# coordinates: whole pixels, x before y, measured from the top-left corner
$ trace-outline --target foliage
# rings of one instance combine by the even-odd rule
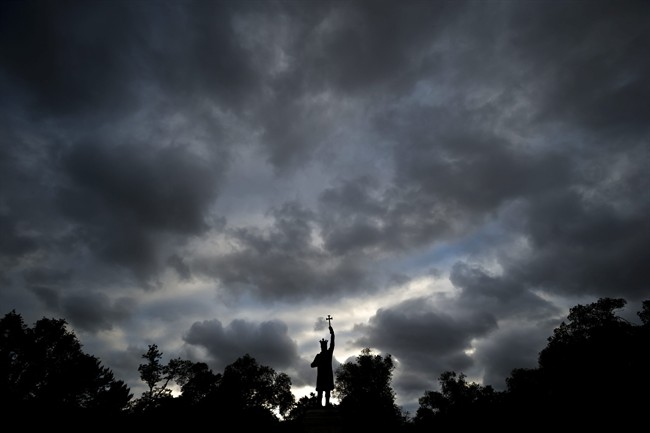
[[[647,300],[642,302],[642,310],[639,312],[637,314],[641,320],[644,326],[650,326],[650,300]]]
[[[285,417],[285,421],[297,422],[303,419],[307,412],[312,409],[320,406],[320,402],[318,401],[317,396],[314,392],[310,392],[309,396],[303,396],[294,404],[292,408]]]
[[[0,318],[0,377],[2,392],[2,405],[7,410],[29,409],[33,410],[63,413],[82,410],[97,412],[118,412],[126,408],[132,396],[124,382],[115,379],[111,370],[102,366],[100,361],[95,357],[84,353],[81,345],[73,332],[69,331],[65,320],[43,318],[37,321],[32,329],[26,326],[20,314],[13,311]]]
[[[647,367],[650,363],[647,347],[649,340],[648,325],[636,326],[616,315],[615,310],[622,308],[626,302],[622,299],[601,298],[596,302],[571,308],[566,322],[561,323],[548,340],[548,344],[539,354],[537,369],[515,369],[507,380],[509,406],[522,417],[539,416],[550,413],[557,417],[578,422],[584,426],[587,421],[593,421],[595,425],[605,420],[620,422],[637,418],[643,409],[640,397],[647,394],[650,378]],[[647,300],[642,312],[638,313],[642,320],[647,310]],[[593,414],[600,415],[597,423],[593,418]]]
[[[154,394],[163,394],[164,388],[159,386],[157,391],[157,383],[161,381],[163,373],[163,366],[160,361],[162,357],[162,353],[158,350],[157,345],[149,345],[148,351],[141,356],[149,362],[139,365],[138,370],[140,373],[141,380],[147,384],[149,389],[147,393],[149,398],[153,398]]]
[[[270,367],[258,364],[256,360],[248,354],[245,355],[226,367],[219,387],[217,391],[221,404],[235,411],[244,411],[256,408],[263,408],[271,415],[275,409],[282,415],[286,414],[294,405],[295,399],[291,391],[291,379],[284,373],[277,373]]]
[[[400,409],[395,403],[395,394],[391,386],[392,376],[395,366],[391,355],[373,355],[369,348],[365,348],[357,358],[355,362],[347,362],[339,366],[336,372],[336,384],[335,391],[340,400],[340,407],[348,425],[353,429],[358,427],[371,428],[398,428],[405,422],[405,418]]]
[[[556,328],[539,356],[537,368],[514,368],[506,381],[507,389],[502,392],[468,381],[465,374],[447,371],[439,375],[440,391],[424,391],[414,420],[408,420],[396,404],[391,382],[395,365],[391,355],[375,355],[367,348],[352,362],[346,362],[337,369],[335,396],[341,401],[336,409],[343,419],[343,431],[382,430],[418,432],[463,427],[484,427],[517,428],[534,419],[538,428],[553,428],[560,419],[582,429],[600,426],[604,422],[615,423],[620,428],[642,423],[650,384],[650,354],[647,348],[650,337],[650,301],[644,301],[638,315],[642,325],[634,325],[615,313],[626,305],[623,299],[600,298],[596,303],[572,307],[566,320]],[[132,407],[128,421],[137,428],[169,428],[170,419],[188,419],[203,423],[217,418],[224,425],[236,424],[240,429],[259,428],[272,432],[302,431],[301,420],[317,405],[314,393],[295,402],[289,376],[259,364],[248,353],[227,366],[222,374],[214,374],[206,364],[175,358],[164,364],[158,346],[150,344],[137,371],[148,388]],[[8,413],[24,410],[48,417],[30,417],[52,422],[57,414],[61,422],[69,423],[73,415],[124,414],[132,397],[128,388],[94,357],[83,353],[81,345],[64,320],[42,318],[31,328],[25,325],[21,316],[13,310],[0,320],[0,402]],[[173,397],[171,391],[174,384],[180,388],[181,396]],[[120,420],[124,418],[111,415],[104,422]]]
[[[197,405],[216,392],[222,378],[221,374],[215,374],[211,371],[206,363],[200,362],[192,363],[188,361],[189,363],[182,373],[178,378],[178,382],[181,387],[181,398],[187,401],[189,405]]]
[[[495,408],[499,395],[491,386],[482,386],[474,382],[470,383],[466,382],[466,376],[462,373],[458,375],[452,371],[445,371],[439,377],[439,382],[441,386],[441,392],[435,391],[426,391],[419,401],[420,406],[416,413],[415,423],[422,426],[433,424],[452,426],[462,422],[465,426],[479,420],[484,423],[487,417],[491,415],[490,411]]]
[[[605,422],[614,423],[619,427],[641,422],[650,378],[647,367],[650,363],[647,346],[650,341],[650,328],[648,324],[650,301],[644,301],[642,311],[638,313],[643,325],[635,326],[617,315],[615,311],[626,306],[623,299],[601,298],[595,303],[571,307],[567,320],[559,325],[548,339],[548,345],[539,353],[538,368],[515,368],[506,380],[507,390],[497,393],[490,387],[467,382],[463,373],[445,372],[440,377],[441,391],[426,391],[419,401],[420,406],[413,422],[417,431],[430,431],[435,428],[489,426],[519,430],[522,424],[534,419],[538,428],[557,428],[558,421],[585,429],[600,426]]]
[[[163,420],[170,414],[189,416],[196,421],[214,420],[216,416],[225,424],[236,423],[241,427],[259,427],[272,431],[277,429],[279,420],[275,413],[286,414],[295,404],[289,376],[283,373],[276,373],[272,368],[258,364],[254,358],[247,354],[226,367],[223,374],[214,374],[205,363],[188,361],[178,358],[172,359],[166,364],[162,363],[162,354],[154,343],[142,357],[147,361],[139,366],[141,378],[147,384],[148,388],[134,406],[134,418],[144,427],[169,427],[168,423]],[[182,394],[174,399],[171,394],[171,384],[179,385]]]
[[[150,411],[163,406],[167,406],[171,404],[172,396],[171,383],[180,375],[179,371],[182,367],[182,361],[178,359],[172,360],[167,364],[161,363],[163,353],[159,351],[157,345],[150,344],[146,353],[141,356],[148,362],[139,365],[138,369],[141,380],[147,384],[148,389],[143,393],[141,397],[134,402],[133,407],[138,412]]]

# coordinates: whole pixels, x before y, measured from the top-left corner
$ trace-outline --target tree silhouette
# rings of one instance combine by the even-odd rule
[[[425,391],[424,395],[419,399],[419,407],[413,422],[420,428],[439,427],[444,427],[448,428],[462,424],[466,427],[478,426],[487,422],[494,416],[500,395],[490,385],[482,386],[474,382],[468,383],[464,374],[451,371],[445,371],[439,377],[439,382],[441,386],[441,391]]]
[[[642,302],[642,310],[637,313],[637,314],[641,320],[644,326],[649,326],[650,324],[650,300],[647,300]]]
[[[57,418],[70,421],[69,415],[74,413],[117,414],[127,408],[132,395],[124,382],[115,379],[111,370],[102,366],[100,361],[95,357],[84,353],[81,345],[73,332],[69,331],[65,320],[43,318],[37,321],[33,328],[26,326],[21,315],[13,310],[0,319],[0,377],[2,388],[2,408],[8,412],[27,411],[34,413],[49,414],[48,422],[53,422]]]
[[[176,378],[179,367],[180,360],[171,360],[168,365],[161,362],[163,353],[159,351],[157,344],[150,344],[146,353],[141,356],[148,362],[140,364],[138,368],[141,380],[147,384],[148,390],[144,391],[141,397],[134,402],[133,407],[135,411],[140,413],[150,411],[173,404],[172,399],[172,391],[170,387],[170,382]]]
[[[157,387],[157,384],[161,381],[163,373],[163,364],[161,363],[162,353],[158,349],[156,344],[149,345],[148,351],[141,356],[146,359],[148,363],[140,364],[138,370],[140,373],[141,380],[147,384],[149,390],[145,393],[149,399],[153,399],[155,395],[159,395],[164,393],[166,387]]]
[[[291,379],[284,373],[277,373],[271,367],[260,365],[250,354],[246,354],[225,368],[222,379],[217,391],[221,405],[228,408],[236,413],[247,412],[261,408],[269,415],[275,417],[273,411],[277,410],[282,416],[294,406],[295,399],[291,391]]]
[[[163,420],[170,414],[191,416],[195,420],[213,420],[217,415],[222,423],[236,422],[239,426],[260,427],[272,430],[276,428],[280,421],[276,413],[284,415],[294,406],[295,401],[291,388],[291,379],[284,373],[276,373],[272,368],[258,364],[248,353],[226,367],[223,374],[214,374],[205,363],[188,361],[177,358],[172,359],[166,364],[162,363],[162,353],[155,344],[151,344],[142,356],[147,361],[138,367],[142,380],[147,384],[148,388],[133,406],[133,414],[143,427],[169,426],[168,422]],[[171,384],[179,385],[182,394],[174,398],[171,392]]]
[[[180,398],[187,402],[188,406],[196,406],[204,403],[209,396],[215,394],[218,388],[222,378],[222,374],[214,374],[209,368],[207,364],[202,362],[198,362],[194,363],[187,361],[188,363],[183,371],[183,374],[178,377],[178,383],[181,387],[181,394]]]
[[[638,315],[642,325],[632,324],[615,313],[627,303],[622,299],[602,298],[592,304],[576,305],[548,339],[548,344],[539,354],[537,368],[514,368],[506,381],[507,390],[496,393],[491,386],[468,383],[464,374],[447,371],[439,376],[441,391],[424,391],[415,419],[409,421],[396,404],[391,382],[395,366],[391,356],[374,355],[367,347],[353,362],[346,362],[337,369],[335,396],[339,398],[338,412],[343,420],[344,431],[372,430],[419,431],[445,430],[459,426],[517,428],[534,421],[537,428],[565,427],[592,428],[614,423],[619,428],[631,428],[644,421],[650,383],[650,350],[650,301],[644,301]],[[289,376],[262,365],[247,353],[226,367],[223,374],[214,374],[205,363],[174,358],[164,365],[158,346],[150,345],[138,370],[148,388],[125,415],[132,397],[125,383],[115,379],[112,372],[95,357],[84,353],[81,345],[64,320],[42,318],[30,329],[19,314],[12,310],[0,320],[0,403],[5,414],[29,413],[24,419],[26,427],[73,427],[76,420],[92,415],[101,419],[104,426],[128,424],[140,428],[170,428],[170,420],[201,423],[217,420],[225,425],[236,424],[239,429],[260,428],[268,432],[302,432],[301,420],[315,404],[315,393],[294,402]],[[180,386],[181,396],[172,397],[171,384]]]
[[[285,417],[285,421],[290,422],[300,422],[306,414],[309,411],[316,407],[320,404],[316,394],[312,391],[308,396],[303,396],[294,404],[292,408]]]
[[[395,394],[391,386],[392,374],[395,368],[391,355],[373,355],[369,348],[365,348],[357,358],[355,362],[347,362],[339,366],[336,372],[336,386],[335,390],[340,399],[340,407],[346,426],[352,430],[363,428],[400,429],[405,421],[405,417],[395,402]]]
[[[647,404],[648,387],[650,383],[648,344],[647,324],[636,326],[616,315],[615,310],[623,308],[627,302],[623,299],[601,298],[596,302],[571,308],[566,322],[562,322],[548,339],[548,344],[539,354],[538,369],[515,369],[506,381],[508,388],[507,401],[513,412],[523,417],[538,416],[551,423],[549,415],[583,426],[598,426],[605,422],[615,422],[619,425],[634,419],[639,420]],[[648,311],[646,301],[642,312],[638,313],[642,320]]]

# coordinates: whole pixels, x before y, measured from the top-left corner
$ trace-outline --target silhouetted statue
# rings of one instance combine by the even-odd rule
[[[317,368],[317,379],[316,383],[317,399],[321,406],[323,394],[325,395],[325,406],[330,406],[330,394],[334,387],[334,380],[332,366],[333,353],[335,345],[335,337],[333,329],[330,321],[329,330],[331,338],[329,349],[327,347],[328,340],[322,339],[320,340],[321,352],[316,355],[311,365],[312,368]],[[333,319],[328,315],[327,321],[329,321]]]

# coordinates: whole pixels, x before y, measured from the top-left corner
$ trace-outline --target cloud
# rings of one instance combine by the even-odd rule
[[[543,121],[566,122],[601,133],[630,134],[636,135],[647,129],[647,123],[641,113],[647,112],[649,86],[646,77],[650,64],[643,54],[647,33],[642,24],[647,13],[647,5],[635,2],[627,2],[623,8],[606,1],[597,1],[587,6],[564,4],[555,4],[540,8],[529,8],[517,4],[513,9],[511,23],[512,39],[509,45],[513,50],[512,54],[527,66],[526,71],[539,102],[538,118]],[[554,32],[547,32],[552,27]]]
[[[105,295],[101,293],[81,293],[67,296],[62,301],[62,315],[69,320],[72,325],[81,330],[85,331],[96,332],[100,330],[111,330],[115,324],[123,321],[131,315],[135,306],[134,298],[122,298],[112,301]]]
[[[82,2],[74,2],[57,6],[35,2],[26,2],[3,7],[3,38],[6,42],[3,59],[3,76],[6,86],[16,85],[25,95],[31,106],[32,113],[52,113],[73,115],[89,110],[104,109],[108,107],[112,110],[127,106],[130,99],[129,61],[127,53],[131,52],[128,35],[133,31],[132,21],[121,19],[123,32],[115,32],[112,24],[125,12],[119,3],[110,8],[105,5],[89,5]],[[83,26],[78,24],[79,18],[85,22]]]
[[[188,344],[202,347],[206,349],[216,369],[220,371],[241,356],[248,354],[255,358],[258,363],[270,366],[278,371],[289,367],[296,363],[298,356],[296,342],[289,337],[287,325],[280,321],[271,321],[256,323],[240,319],[233,320],[225,328],[219,320],[215,319],[194,323],[185,335],[184,340]]]
[[[465,308],[475,311],[483,311],[501,318],[524,317],[530,320],[538,319],[559,313],[557,308],[522,284],[508,276],[496,276],[479,266],[474,266],[461,262],[457,262],[452,267],[449,279],[454,286],[461,289],[457,302]]]
[[[391,355],[395,361],[397,368],[394,374],[393,386],[404,401],[415,400],[426,390],[437,389],[437,381],[439,374],[445,371],[467,372],[473,368],[475,361],[468,353],[472,348],[474,340],[489,336],[498,329],[496,317],[483,311],[452,311],[453,307],[444,297],[413,298],[393,306],[380,309],[369,320],[367,324],[356,325],[356,331],[364,335],[354,342],[357,346],[370,348],[385,355]],[[408,410],[414,410],[409,404]]]
[[[152,8],[147,5],[120,1],[97,5],[74,1],[56,7],[30,2],[4,7],[3,38],[8,42],[3,59],[5,86],[19,86],[32,105],[31,109],[44,115],[84,115],[88,113],[109,115],[120,110],[129,110],[134,102],[139,102],[141,87],[163,89],[173,99],[185,100],[205,94],[234,106],[240,102],[242,97],[256,88],[256,74],[230,30],[230,22],[235,4],[228,2],[161,2]],[[115,31],[117,22],[121,31]]]
[[[482,339],[474,343],[475,349],[473,355],[477,364],[483,366],[480,375],[483,383],[490,385],[495,389],[500,390],[506,389],[505,378],[509,377],[515,368],[538,368],[538,353],[546,346],[548,337],[552,334],[553,330],[559,323],[555,320],[542,321],[536,322],[514,321],[514,323],[507,323],[489,337],[491,338]]]
[[[463,1],[411,2],[200,2],[69,2],[55,5],[28,1],[2,3],[0,17],[0,221],[0,306],[21,309],[28,321],[45,315],[64,316],[85,338],[84,344],[138,387],[137,367],[148,343],[157,343],[167,355],[184,354],[197,361],[208,355],[217,371],[249,350],[260,361],[292,373],[296,385],[311,386],[314,372],[307,366],[315,346],[312,310],[332,312],[337,318],[337,347],[347,356],[366,345],[396,357],[398,395],[412,407],[425,389],[435,389],[439,373],[450,368],[498,386],[511,367],[530,366],[549,333],[573,301],[588,302],[602,296],[625,297],[633,305],[647,294],[650,195],[648,133],[647,3],[597,1],[533,3]]]
[[[312,213],[297,203],[286,203],[272,212],[273,225],[267,229],[242,228],[234,229],[229,233],[236,246],[223,254],[201,260],[199,265],[203,272],[212,275],[220,281],[224,290],[236,296],[238,292],[249,293],[267,301],[284,301],[312,296],[325,298],[346,291],[353,291],[362,286],[364,275],[363,262],[353,259],[345,259],[329,254],[318,246],[314,231]]]
[[[590,204],[572,192],[556,194],[529,204],[526,215],[522,220],[530,245],[530,252],[516,259],[504,260],[506,271],[516,279],[533,287],[539,287],[551,292],[577,295],[592,294],[603,297],[621,295],[631,300],[640,300],[647,286],[648,272],[642,264],[648,256],[643,246],[647,243],[648,220],[635,212],[647,209],[646,203],[638,202],[634,213],[625,215],[617,212],[608,205]]]
[[[319,216],[325,245],[333,254],[350,255],[361,253],[371,257],[394,253],[425,244],[434,240],[444,238],[451,229],[445,218],[445,210],[431,203],[413,202],[408,199],[409,192],[395,188],[381,190],[373,178],[363,177],[357,179],[341,180],[337,186],[326,189],[320,194],[319,205],[321,211]]]
[[[369,321],[367,325],[359,325],[359,329],[365,335],[355,343],[363,347],[377,348],[394,356],[409,368],[415,368],[419,371],[428,369],[433,372],[445,369],[461,371],[470,367],[473,361],[463,351],[470,349],[472,339],[485,336],[498,327],[495,317],[485,312],[467,312],[453,315],[440,310],[435,299],[427,298],[413,298],[391,307],[380,309]]]
[[[185,147],[171,146],[160,149],[148,146],[106,145],[79,143],[70,148],[62,157],[62,165],[71,182],[70,186],[62,188],[58,196],[58,204],[66,216],[78,224],[75,233],[84,243],[97,246],[96,251],[106,261],[127,267],[145,281],[158,272],[161,266],[160,248],[165,237],[197,235],[207,231],[206,214],[216,197],[221,173],[218,167],[192,153]]]
[[[170,256],[167,260],[167,264],[175,270],[181,280],[190,280],[192,276],[191,271],[188,265],[184,262],[182,258],[175,254]]]

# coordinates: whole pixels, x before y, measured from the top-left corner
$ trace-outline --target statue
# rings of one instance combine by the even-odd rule
[[[311,365],[312,368],[317,368],[317,378],[316,382],[317,400],[322,407],[323,394],[325,397],[325,406],[330,408],[330,396],[331,392],[334,388],[334,379],[332,365],[333,353],[335,345],[335,335],[331,323],[332,318],[329,314],[325,320],[328,320],[330,336],[330,344],[328,349],[327,346],[328,341],[321,338],[320,343],[321,351],[315,357]]]

